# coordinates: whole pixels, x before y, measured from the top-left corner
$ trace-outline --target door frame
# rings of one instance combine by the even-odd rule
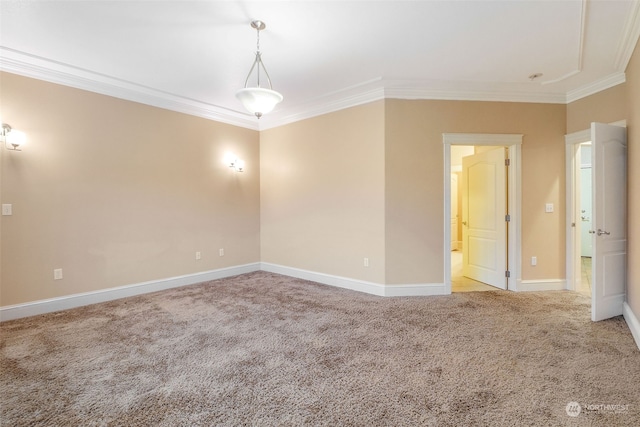
[[[444,157],[444,253],[444,294],[451,294],[451,228],[450,224],[451,210],[451,145],[483,146],[503,146],[508,148],[510,163],[507,173],[508,190],[507,195],[507,203],[510,219],[508,223],[507,252],[510,275],[507,279],[507,290],[517,291],[521,280],[521,149],[523,134],[480,134],[458,133],[443,133]]]
[[[581,265],[580,258],[576,255],[581,252],[580,243],[581,238],[580,233],[577,232],[578,228],[577,212],[579,199],[579,179],[576,177],[580,170],[580,160],[578,153],[580,144],[592,141],[591,128],[565,135],[566,167],[566,223],[565,227],[566,231],[566,258],[565,263],[566,273],[565,288],[574,292],[577,288],[577,280],[581,279]],[[626,128],[626,119],[608,124]]]

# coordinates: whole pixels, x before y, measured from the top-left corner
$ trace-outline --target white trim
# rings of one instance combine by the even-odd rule
[[[567,92],[566,97],[566,104],[568,104],[578,100],[597,93],[623,83],[627,80],[624,72],[616,72],[601,79],[576,89]]]
[[[299,105],[296,112],[288,114],[271,114],[263,117],[259,127],[260,131],[265,130],[338,111],[357,106],[385,99],[384,87],[380,86],[380,79],[378,78],[360,84],[351,86],[342,90],[333,92],[324,96],[305,103],[305,106]],[[294,110],[291,106],[289,110]]]
[[[259,122],[249,113],[203,102],[117,78],[5,47],[0,47],[0,70],[37,79],[191,115],[254,130],[264,130],[383,99],[414,99],[536,103],[566,104],[625,82],[624,70],[616,72],[597,81],[565,93],[522,90],[522,86],[509,88],[490,86],[478,86],[477,82],[453,82],[410,80],[391,80],[378,77],[341,89],[308,101],[301,105],[278,108]],[[636,18],[627,37],[636,40],[640,19]],[[627,62],[631,54],[626,47],[623,62]],[[447,88],[433,88],[444,84]]]
[[[579,31],[579,40],[577,56],[577,60],[576,69],[567,73],[564,75],[559,77],[552,80],[545,81],[540,84],[544,85],[553,84],[565,80],[582,72],[583,68],[583,61],[584,47],[585,33],[587,13],[587,0],[582,0],[581,11],[581,15]]]
[[[174,277],[90,292],[76,294],[55,298],[8,306],[0,307],[0,321],[5,321],[79,307],[163,290],[214,280],[260,270],[260,263],[252,263],[204,272]]]
[[[88,91],[183,113],[241,127],[258,130],[258,123],[251,114],[232,110],[226,108],[162,91],[156,89],[59,62],[0,46],[0,70],[24,76]]]
[[[445,294],[444,284],[416,284],[386,285],[355,279],[315,272],[276,264],[261,262],[261,270],[311,281],[327,285],[380,296],[392,297],[407,296],[420,296],[441,295]]]
[[[523,134],[483,134],[461,133],[443,133],[443,143],[450,145],[476,145],[493,146],[522,145]]]
[[[587,130],[580,131],[565,135],[565,143],[570,145],[585,143],[591,141],[591,129],[585,129]]]
[[[626,301],[623,304],[623,316],[631,332],[637,346],[640,350],[640,322],[637,317],[633,312]]]
[[[508,267],[512,275],[507,280],[507,290],[517,290],[521,278],[521,156],[522,134],[476,134],[454,133],[443,133],[444,155],[444,216],[445,220],[444,229],[444,278],[445,294],[451,294],[451,250],[450,246],[451,236],[450,223],[451,211],[451,182],[450,178],[451,170],[451,145],[470,145],[505,146],[509,148],[509,155],[511,162],[508,174],[509,189],[508,194],[508,208],[511,218],[508,227],[508,258],[513,261]]]
[[[580,236],[577,230],[579,222],[576,215],[577,207],[576,195],[579,191],[579,182],[576,178],[576,174],[579,166],[577,157],[579,145],[591,141],[591,129],[580,131],[565,135],[565,163],[565,178],[566,186],[565,190],[566,206],[565,213],[566,217],[565,228],[565,263],[566,277],[565,281],[567,290],[576,290],[577,286],[577,282],[580,277],[578,273],[580,269],[579,261],[575,254],[577,253],[579,246],[578,240]]]
[[[520,281],[517,287],[516,291],[520,292],[539,291],[547,291],[566,290],[566,281],[562,279],[547,279],[545,280],[524,280]]]
[[[425,86],[431,82],[386,80],[381,77],[377,77],[372,79],[341,89],[287,108],[288,113],[284,110],[277,111],[262,118],[259,127],[261,131],[353,107],[385,99],[426,100],[449,100],[503,102],[541,103],[566,104],[566,93],[541,93],[500,90],[483,90],[474,88],[464,89],[451,88],[445,89],[434,89]]]
[[[421,100],[447,100],[470,101],[504,102],[535,103],[566,104],[566,94],[561,93],[512,91],[496,89],[492,90],[470,89],[438,89],[419,87],[405,87],[387,86],[385,89],[385,99],[392,99]]]
[[[631,2],[631,9],[627,17],[627,19],[623,28],[623,35],[616,55],[615,64],[615,69],[621,72],[625,71],[635,48],[640,37],[640,2],[636,1]]]

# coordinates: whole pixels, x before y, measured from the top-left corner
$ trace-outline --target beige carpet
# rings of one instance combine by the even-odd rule
[[[463,293],[443,297],[381,298],[263,272],[255,273],[1,324],[0,390],[2,426],[289,426],[310,425],[341,426],[546,426],[567,425],[640,426],[640,354],[622,317],[594,324],[589,319],[589,299],[582,294],[567,292],[529,293],[491,292]],[[565,410],[571,401],[581,406],[571,406],[573,418]]]

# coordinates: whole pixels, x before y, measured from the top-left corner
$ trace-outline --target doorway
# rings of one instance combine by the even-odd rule
[[[506,227],[506,265],[508,265],[504,272],[504,288],[516,291],[520,278],[520,243],[521,237],[520,226],[520,151],[522,140],[522,135],[512,134],[459,134],[443,133],[445,183],[444,194],[445,242],[444,253],[445,293],[451,293],[453,289],[452,277],[457,277],[457,269],[464,261],[458,242],[462,242],[462,251],[465,244],[455,235],[454,222],[458,220],[458,231],[462,225],[462,216],[454,212],[456,204],[452,199],[453,194],[452,185],[455,180],[451,175],[457,173],[457,168],[452,167],[452,157],[459,151],[458,147],[467,146],[473,151],[488,151],[488,147],[506,147],[510,164],[506,173],[507,190],[506,204],[510,217]],[[458,206],[462,201],[458,198]],[[479,282],[479,286],[486,286]],[[488,287],[493,290],[497,288]]]
[[[580,218],[579,246],[580,250],[575,252],[578,259],[576,261],[580,267],[580,274],[576,276],[576,291],[591,297],[592,261],[592,241],[591,236],[593,212],[592,211],[592,172],[591,141],[578,144],[578,152],[576,158],[580,162],[576,169],[576,195],[578,199],[576,206],[579,210],[576,214],[576,218]]]
[[[462,292],[506,289],[507,251],[506,217],[507,207],[506,159],[509,159],[504,146],[462,146],[456,145],[451,148],[451,235],[451,272],[452,292]]]
[[[591,297],[592,320],[597,321],[622,314],[626,292],[626,266],[627,262],[626,219],[626,127],[624,121],[611,125],[592,123],[590,129],[566,135],[566,192],[567,202],[566,251],[566,265],[567,289],[585,293],[587,289]]]

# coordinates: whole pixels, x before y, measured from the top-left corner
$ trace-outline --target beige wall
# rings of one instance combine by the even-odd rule
[[[564,217],[564,135],[566,123],[565,105],[492,102],[386,100],[386,162],[385,167],[386,181],[386,282],[390,284],[411,283],[442,283],[444,278],[443,163],[442,133],[507,133],[524,134],[522,149],[522,280],[565,279],[564,260]],[[547,202],[555,203],[555,212],[550,214],[543,212]],[[532,256],[538,256],[538,265],[532,268],[527,261]]]
[[[538,267],[523,266],[523,280],[564,279],[564,137],[566,118],[564,105],[478,102],[385,100],[261,132],[261,233],[262,261],[322,273],[387,284],[442,283],[444,279],[443,162],[442,132],[485,133],[521,133],[525,135],[522,151],[523,201],[523,257],[538,256]],[[557,210],[552,214],[544,214],[544,204],[553,202]],[[361,259],[370,257],[371,267],[363,268]]]
[[[585,98],[573,102],[567,105],[567,133],[572,133],[589,129],[592,122],[611,123],[624,119],[627,115],[627,108],[626,97],[628,89],[626,84],[618,85]]]
[[[640,317],[640,224],[637,219],[640,218],[640,41],[637,46],[626,71],[627,81],[627,93],[628,113],[627,117],[628,143],[628,268],[627,279],[628,293],[627,297],[629,306],[637,317]]]
[[[28,144],[22,152],[2,151],[0,179],[2,203],[13,203],[13,216],[2,217],[0,305],[4,306],[188,274],[259,261],[259,132],[14,75],[3,73],[0,80],[1,108],[4,121],[28,134]],[[246,173],[236,173],[222,163],[226,151],[234,152],[246,161]],[[54,268],[63,268],[64,280],[53,281]],[[202,252],[202,260],[195,261],[195,251]],[[225,257],[219,257],[218,248],[225,248]]]
[[[263,262],[377,283],[384,283],[385,266],[384,249],[384,102],[380,101],[363,106],[351,108],[261,132],[261,256]],[[364,257],[369,258],[369,267],[364,267]]]
[[[21,154],[0,149],[0,200],[13,205],[14,216],[0,218],[0,302],[2,306],[137,283],[259,261],[378,283],[441,283],[443,279],[443,133],[524,133],[522,152],[522,274],[523,280],[564,279],[564,133],[586,129],[591,121],[629,120],[629,217],[640,216],[640,175],[633,166],[640,164],[636,127],[640,126],[640,55],[637,48],[627,71],[627,83],[567,105],[486,102],[385,100],[258,132],[5,73],[0,74],[1,106],[4,121],[26,132],[30,141]],[[629,262],[629,302],[636,314],[640,311],[640,266]],[[637,259],[640,253],[640,228],[630,221],[629,260]],[[246,173],[234,173],[221,160],[231,150],[246,161]],[[53,281],[53,268],[64,268],[64,280]],[[544,204],[550,202],[557,207],[553,214],[544,213]],[[539,264],[533,268],[527,261],[537,255]],[[203,259],[195,262],[194,251],[202,251]],[[363,257],[369,258],[370,268],[363,267]],[[225,257],[218,257],[218,249],[225,247]]]

